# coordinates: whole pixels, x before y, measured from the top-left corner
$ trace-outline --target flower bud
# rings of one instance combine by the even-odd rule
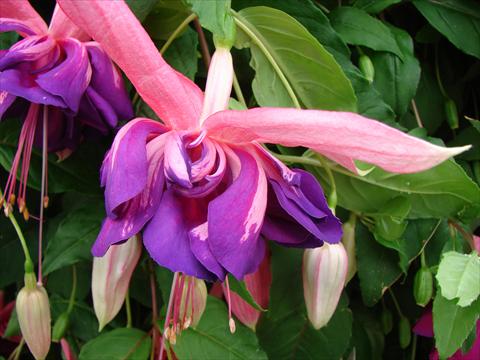
[[[260,265],[257,271],[251,274],[245,276],[244,281],[247,289],[250,293],[257,304],[264,308],[268,308],[270,288],[272,280],[270,265],[270,257],[268,254]],[[256,325],[259,319],[261,312],[253,307],[244,300],[235,292],[231,290],[231,306],[233,314],[238,318],[238,320],[255,331]],[[227,290],[225,286],[224,286],[224,294]]]
[[[141,240],[137,235],[122,244],[112,245],[103,257],[95,257],[93,262],[92,281],[92,290],[93,302],[95,313],[99,322],[99,331],[116,316],[120,310],[125,299],[131,277],[141,254]]]
[[[345,249],[341,243],[332,245],[326,243],[321,247],[305,250],[303,260],[303,277],[304,295],[308,317],[315,329],[319,329],[327,324],[334,313],[345,283],[348,268],[348,258]]]
[[[16,303],[16,310],[21,331],[27,345],[34,357],[38,360],[45,359],[49,351],[51,340],[51,320],[48,296],[43,286],[36,284],[36,279],[34,273],[25,273],[25,287],[21,289],[17,296]]]
[[[359,61],[359,67],[362,72],[364,76],[368,81],[370,83],[372,83],[374,79],[375,71],[374,66],[371,60],[368,56],[364,54],[360,56]]]
[[[451,129],[456,129],[459,127],[459,123],[457,107],[455,103],[452,99],[448,98],[447,98],[444,105],[446,119]]]
[[[416,302],[419,306],[425,307],[430,301],[432,297],[433,293],[433,275],[428,267],[421,267],[416,274],[414,280],[414,295]]]
[[[393,327],[393,316],[390,310],[386,308],[382,311],[381,319],[382,327],[382,329],[385,335],[387,335],[392,331]]]
[[[55,342],[59,342],[61,338],[63,338],[69,324],[69,314],[66,310],[58,317],[54,324],[52,334],[52,341]]]
[[[182,322],[184,330],[190,326],[196,327],[202,316],[206,306],[207,298],[207,288],[204,281],[191,276],[185,276],[185,284],[183,288],[179,314],[179,320]]]
[[[348,259],[348,268],[346,282],[347,283],[355,276],[357,269],[355,249],[355,221],[356,220],[352,219],[342,225],[343,231],[342,242],[344,246],[347,253]]]
[[[401,348],[404,349],[408,347],[410,343],[411,339],[411,329],[409,319],[402,315],[400,318],[399,325],[399,343]]]

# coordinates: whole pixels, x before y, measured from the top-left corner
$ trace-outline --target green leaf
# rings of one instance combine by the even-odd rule
[[[131,10],[139,20],[141,22],[143,22],[152,9],[153,9],[158,1],[159,0],[126,0],[127,5],[129,6]]]
[[[460,348],[475,325],[480,313],[480,300],[476,301],[468,307],[463,307],[457,306],[455,301],[445,299],[438,292],[433,304],[433,322],[435,338],[435,344],[441,359],[446,358],[452,355],[456,350]]]
[[[252,84],[253,92],[258,103],[263,106],[272,106],[293,107],[302,105],[307,108],[312,108],[332,110],[356,111],[356,99],[351,85],[339,66],[334,59],[306,29],[292,17],[282,11],[266,7],[253,7],[242,10],[234,16],[239,30],[237,36],[237,48],[250,47],[252,55],[251,66],[257,71]]]
[[[249,329],[238,322],[236,324],[236,332],[231,335],[228,323],[229,323],[227,310],[223,302],[213,297],[209,296],[207,300],[207,304],[206,309],[199,323],[194,330],[192,327],[184,331],[177,337],[177,341],[174,347],[174,352],[179,359],[195,359],[199,360],[220,359],[268,359],[259,346],[255,334]]]
[[[98,194],[100,190],[98,175],[105,151],[105,147],[87,142],[80,146],[71,156],[62,162],[58,162],[56,155],[50,153],[48,161],[48,191],[51,193],[60,193],[68,191],[76,191],[89,194]],[[0,122],[0,165],[4,167],[8,172],[11,168],[13,159],[17,149],[19,132],[20,134],[21,121],[17,119],[8,119]],[[41,153],[37,148],[32,151],[28,181],[28,185],[36,190],[40,190],[41,180]]]
[[[376,168],[364,176],[357,176],[335,165],[329,166],[333,173],[337,189],[339,205],[349,210],[369,214],[374,214],[390,200],[400,195],[405,196],[411,201],[412,209],[407,218],[436,218],[456,216],[463,210],[480,202],[480,189],[467,175],[463,169],[451,159],[429,170],[413,174],[392,174]],[[321,167],[307,167],[318,176],[327,193],[330,189],[327,175]]]
[[[441,290],[442,296],[449,300],[458,299],[458,305],[464,307],[468,306],[480,296],[480,258],[475,251],[468,255],[452,251],[443,254],[436,277],[439,283]]]
[[[373,315],[358,307],[353,314],[354,318],[353,327],[352,345],[354,346],[357,359],[382,360],[383,358],[383,352],[385,345],[385,337],[381,323],[379,321],[377,314]]]
[[[354,6],[365,11],[369,13],[376,14],[381,12],[390,6],[394,4],[400,3],[402,0],[357,0],[353,3],[353,7]]]
[[[403,60],[403,54],[398,45],[393,34],[388,27],[379,20],[371,16],[366,12],[357,8],[351,7],[339,7],[330,13],[330,20],[333,27],[339,34],[345,42],[349,44],[365,46],[374,50],[391,52],[399,57]]]
[[[81,201],[58,215],[49,222],[46,235],[48,242],[44,260],[43,269],[44,273],[46,274],[66,266],[71,265],[81,260],[90,260],[92,257],[90,249],[98,234],[100,229],[101,222],[104,216],[103,203],[101,199],[96,198],[92,198]]]
[[[10,32],[4,32],[0,34],[0,50],[9,49],[12,45],[18,41],[19,37],[17,33],[13,31],[8,31]]]
[[[406,112],[411,100],[414,96],[420,79],[420,65],[413,52],[413,42],[410,36],[407,32],[392,26],[388,27],[395,38],[403,55],[403,61],[393,54],[380,52],[372,54],[371,57],[377,75],[374,79],[374,85],[388,105],[390,105],[399,118]]]
[[[117,360],[121,359],[128,360],[144,360],[148,359],[151,346],[151,339],[148,334],[138,329],[130,328],[119,328],[100,335],[83,346],[79,355],[79,360],[97,360],[101,354],[101,360]]]
[[[445,0],[441,1],[427,0],[413,0],[415,6],[429,22],[435,28],[445,36],[458,48],[468,54],[480,58],[480,7],[477,1],[465,0]]]
[[[197,33],[188,27],[185,32],[170,45],[164,55],[165,60],[174,68],[179,71],[192,80],[194,80],[198,67],[197,55],[198,39]]]
[[[217,46],[220,45],[230,47],[232,46],[235,40],[235,26],[233,18],[230,12],[231,1],[229,0],[203,1],[205,0],[183,0],[191,6],[193,12],[197,14],[200,22],[202,26],[210,31],[214,36],[214,40]]]
[[[356,227],[356,253],[358,273],[360,280],[360,285],[363,301],[368,306],[373,306],[379,301],[383,294],[401,275],[401,270],[397,264],[398,260],[395,252],[384,247],[375,241],[374,237],[363,224],[358,223]]]
[[[180,1],[173,2],[169,0],[157,0],[156,5],[145,20],[143,25],[148,32],[151,38],[157,40],[167,40],[171,35],[190,14],[189,8]]]
[[[14,336],[21,335],[21,331],[16,310],[15,306],[12,311],[6,328],[4,331],[2,338],[8,338],[12,336]]]
[[[255,300],[252,295],[247,288],[245,282],[243,281],[238,281],[235,277],[228,275],[229,284],[230,290],[234,291],[235,292],[244,300],[250,305],[256,309],[260,311],[266,311],[268,310],[262,308]]]

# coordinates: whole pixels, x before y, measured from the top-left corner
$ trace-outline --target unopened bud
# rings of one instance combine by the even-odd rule
[[[374,66],[371,60],[368,56],[364,54],[360,56],[359,61],[359,67],[362,72],[364,76],[368,81],[370,83],[372,83],[374,79],[375,71]]]
[[[400,318],[399,327],[399,343],[401,348],[404,349],[408,347],[410,343],[411,339],[411,329],[409,319],[402,315]]]
[[[421,267],[416,274],[414,280],[414,295],[416,302],[419,306],[425,307],[430,301],[433,295],[433,275],[428,267]]]
[[[385,308],[382,313],[381,317],[382,329],[385,335],[389,334],[392,331],[393,327],[393,316],[390,310],[386,308]]]
[[[69,313],[66,311],[59,316],[54,324],[52,334],[52,341],[55,342],[59,342],[64,336],[69,324]]]
[[[459,125],[458,113],[456,104],[452,99],[448,98],[447,98],[444,105],[446,119],[451,129],[456,129],[460,126]]]
[[[267,254],[255,273],[249,274],[244,277],[244,282],[247,289],[250,293],[257,304],[263,308],[267,308],[269,303],[269,297],[272,278],[270,266],[270,255]],[[233,313],[239,321],[250,328],[255,331],[256,325],[259,319],[261,312],[253,307],[244,300],[234,291],[230,291],[231,301],[231,309]],[[223,291],[226,297],[228,290],[224,284]]]
[[[134,236],[124,243],[116,245],[112,245],[103,257],[95,257],[93,261],[92,282],[92,294],[95,313],[99,322],[99,331],[116,316],[120,310],[125,299],[131,277],[141,254],[141,241],[138,236]]]
[[[205,310],[207,299],[207,288],[204,281],[191,276],[185,276],[185,281],[182,294],[178,319],[182,322],[182,328],[187,329],[189,326],[196,327],[202,316]]]
[[[21,289],[17,296],[16,303],[16,310],[21,331],[27,345],[34,357],[38,360],[45,359],[49,351],[51,340],[51,320],[48,296],[43,286],[37,284],[34,273],[25,273],[25,287]]]
[[[343,231],[342,242],[345,248],[348,258],[348,268],[346,282],[347,283],[355,276],[357,269],[356,259],[355,234],[355,226],[356,220],[352,219],[342,225]]]
[[[332,245],[326,243],[321,247],[305,250],[303,260],[303,277],[304,295],[308,317],[315,329],[319,329],[326,325],[334,313],[345,284],[348,264],[348,257],[344,247],[341,243]]]

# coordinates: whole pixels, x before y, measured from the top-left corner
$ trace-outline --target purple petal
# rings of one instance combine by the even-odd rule
[[[165,147],[165,170],[167,179],[171,182],[182,187],[189,189],[193,186],[190,179],[191,165],[190,158],[181,135],[177,132],[173,131],[167,136]]]
[[[33,30],[23,22],[15,19],[9,18],[0,18],[0,33],[14,31],[18,33],[23,36],[31,36],[36,34],[34,30]]]
[[[15,100],[16,96],[9,93],[5,91],[0,91],[0,121],[7,110],[12,104]]]
[[[208,238],[209,246],[214,256],[221,265],[238,279],[242,279],[246,274],[254,272],[258,267],[265,254],[265,241],[259,237],[264,217],[267,199],[267,186],[265,174],[255,159],[248,153],[242,150],[233,151],[225,147],[228,161],[234,164],[240,161],[241,167],[237,177],[225,192],[209,203],[208,210]],[[232,159],[235,156],[238,160]]]
[[[105,119],[114,127],[119,119],[131,119],[134,115],[132,106],[121,75],[116,68],[108,56],[103,50],[97,42],[89,42],[84,45],[88,52],[92,69],[92,75],[89,87],[94,89],[95,93],[102,97],[110,106],[114,110],[115,118],[111,117]]]
[[[53,59],[49,57],[50,53],[56,53],[53,51],[57,46],[55,40],[48,36],[30,36],[12,45],[0,59],[0,70],[4,70],[16,64],[23,62],[33,62],[42,59],[41,67],[45,66],[45,63],[50,63]],[[28,70],[33,71],[37,70],[33,63]]]
[[[209,247],[208,238],[208,223],[206,222],[192,229],[189,233],[190,243],[190,247],[197,260],[201,262],[208,270],[216,275],[218,279],[222,281],[225,279],[226,273],[225,269],[218,262],[213,255]]]
[[[144,231],[144,244],[150,255],[158,264],[167,268],[174,272],[182,272],[185,274],[208,280],[215,280],[215,275],[208,271],[197,259],[194,255],[190,247],[189,234],[190,230],[198,224],[194,224],[201,218],[201,204],[194,200],[182,197],[176,194],[171,188],[165,192],[161,202],[154,216]]]
[[[104,222],[100,233],[92,249],[93,256],[103,256],[111,245],[123,241],[140,232],[143,227],[153,216],[161,201],[164,187],[164,173],[162,163],[164,155],[160,152],[153,152],[149,158],[148,171],[148,181],[144,190],[139,194],[122,206],[121,213],[115,220],[107,216]]]
[[[283,210],[310,232],[319,240],[331,243],[338,243],[341,239],[342,234],[341,223],[332,213],[328,207],[322,189],[316,180],[312,175],[305,171],[297,169],[293,171],[300,176],[298,185],[293,185],[281,180],[269,179],[270,183],[278,201]],[[313,208],[317,209],[315,212]]]
[[[111,149],[106,157],[102,166],[101,176],[106,187],[105,192],[105,202],[107,214],[111,219],[115,217],[114,211],[118,206],[139,194],[145,187],[147,183],[147,151],[146,149],[147,137],[152,134],[161,134],[167,130],[161,124],[153,120],[138,118],[128,123],[120,130],[116,136]],[[162,137],[162,142],[158,142],[158,152],[162,152],[164,137]]]
[[[0,91],[5,91],[12,95],[24,98],[33,103],[49,105],[65,108],[66,106],[64,102],[60,97],[51,94],[38,86],[30,74],[16,69],[8,69],[0,72]]]
[[[434,337],[433,326],[432,310],[430,309],[429,309],[425,311],[421,317],[414,326],[412,331],[418,335],[426,337]]]
[[[89,64],[88,54],[84,46],[77,39],[67,39],[57,40],[58,44],[62,47],[65,57],[63,61],[48,72],[41,73],[37,78],[36,82],[45,90],[53,94],[60,96],[71,110],[76,113],[78,111],[81,99],[89,83],[91,75],[91,68]]]

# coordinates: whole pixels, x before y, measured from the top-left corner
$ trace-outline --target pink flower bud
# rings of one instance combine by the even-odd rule
[[[17,296],[16,303],[16,310],[21,331],[27,345],[34,357],[38,360],[45,359],[49,351],[51,340],[51,319],[49,301],[46,291],[42,286],[37,284],[34,273],[25,273],[25,287],[21,289]]]
[[[305,250],[303,260],[303,274],[304,296],[309,320],[315,329],[319,329],[326,325],[334,313],[344,286],[347,274],[348,260],[347,254],[344,247],[341,243],[332,245],[325,243],[322,247]]]
[[[140,237],[134,236],[122,244],[112,245],[103,257],[95,257],[93,262],[92,281],[92,294],[95,313],[99,322],[99,331],[115,317],[120,310],[125,299],[131,277],[141,254],[142,247]]]
[[[270,264],[270,256],[267,255],[256,272],[245,276],[244,281],[248,290],[257,304],[263,308],[267,308],[269,303],[269,296],[272,279]],[[237,294],[233,291],[231,291],[231,305],[232,311],[238,320],[255,331],[256,325],[259,319],[261,312],[250,305]],[[223,286],[224,292],[228,291],[225,286]]]

